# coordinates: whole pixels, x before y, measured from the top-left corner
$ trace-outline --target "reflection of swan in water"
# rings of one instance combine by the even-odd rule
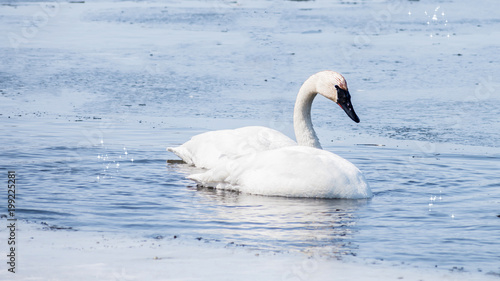
[[[362,174],[352,163],[337,155],[322,149],[311,122],[311,108],[313,100],[318,93],[335,102],[343,109],[352,120],[359,122],[350,100],[350,96],[344,76],[332,71],[322,71],[308,78],[301,87],[297,97],[294,112],[294,126],[297,143],[278,131],[264,127],[245,127],[233,130],[212,131],[195,136],[190,140],[179,147],[168,148],[187,163],[208,170],[188,177],[204,185],[222,189],[234,190],[254,194],[296,197],[333,198],[371,198],[371,191]]]
[[[192,198],[194,204],[207,207],[203,211],[192,214],[190,219],[199,220],[204,226],[195,234],[207,239],[217,239],[225,242],[232,241],[237,244],[244,244],[250,248],[255,247],[260,250],[283,251],[297,251],[317,255],[324,255],[328,257],[337,257],[355,253],[356,245],[348,243],[356,234],[355,226],[358,219],[356,215],[359,209],[364,207],[370,200],[363,199],[359,200],[295,198],[291,198],[264,196],[255,196],[216,189],[198,187],[195,194]]]

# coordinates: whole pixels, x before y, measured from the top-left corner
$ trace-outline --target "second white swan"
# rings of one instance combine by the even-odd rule
[[[372,197],[372,192],[361,171],[350,162],[337,155],[322,149],[311,122],[311,107],[314,99],[318,93],[338,104],[352,120],[358,123],[359,119],[353,108],[346,81],[342,75],[333,71],[321,71],[308,78],[301,87],[297,96],[294,111],[294,128],[297,142],[277,131],[266,127],[254,126],[230,130],[213,131],[197,135],[182,145],[174,148],[170,147],[166,149],[174,153],[187,163],[207,170],[202,173],[190,175],[189,177],[205,186],[262,195],[296,197],[357,199]]]

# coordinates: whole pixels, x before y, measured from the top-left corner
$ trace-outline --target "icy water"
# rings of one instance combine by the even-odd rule
[[[150,237],[194,239],[222,246],[237,246],[280,252],[298,251],[330,258],[382,261],[415,266],[500,275],[500,146],[500,123],[499,68],[500,22],[495,0],[470,3],[461,1],[308,1],[196,2],[88,2],[81,4],[18,2],[0,6],[1,33],[7,40],[0,41],[0,67],[1,171],[15,170],[18,176],[17,216],[26,220],[81,231],[121,232]],[[375,195],[369,200],[335,200],[268,197],[205,189],[184,178],[191,168],[169,160],[177,159],[164,148],[179,144],[204,131],[262,124],[293,136],[291,117],[295,95],[302,82],[310,75],[322,69],[335,69],[346,76],[361,123],[355,125],[337,106],[319,96],[313,105],[313,121],[324,148],[348,159],[363,171]]]

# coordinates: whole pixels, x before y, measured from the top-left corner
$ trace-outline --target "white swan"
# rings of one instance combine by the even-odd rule
[[[341,74],[331,71],[323,71],[315,74],[306,80],[299,90],[294,109],[294,127],[297,143],[280,132],[266,127],[254,126],[230,130],[213,131],[197,135],[181,146],[166,149],[174,153],[187,163],[207,170],[203,173],[190,175],[188,178],[195,180],[203,185],[216,188],[234,190],[253,194],[294,197],[333,198],[359,199],[372,197],[372,193],[362,173],[352,163],[337,155],[322,149],[311,122],[311,108],[313,100],[318,93],[338,104],[353,121],[360,122],[351,103],[346,81]]]

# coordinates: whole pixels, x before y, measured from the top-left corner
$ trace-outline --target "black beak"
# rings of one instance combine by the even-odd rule
[[[337,103],[346,113],[354,122],[359,123],[360,121],[359,117],[356,114],[353,108],[351,101],[351,97],[348,91],[341,88],[336,85],[337,93]]]

